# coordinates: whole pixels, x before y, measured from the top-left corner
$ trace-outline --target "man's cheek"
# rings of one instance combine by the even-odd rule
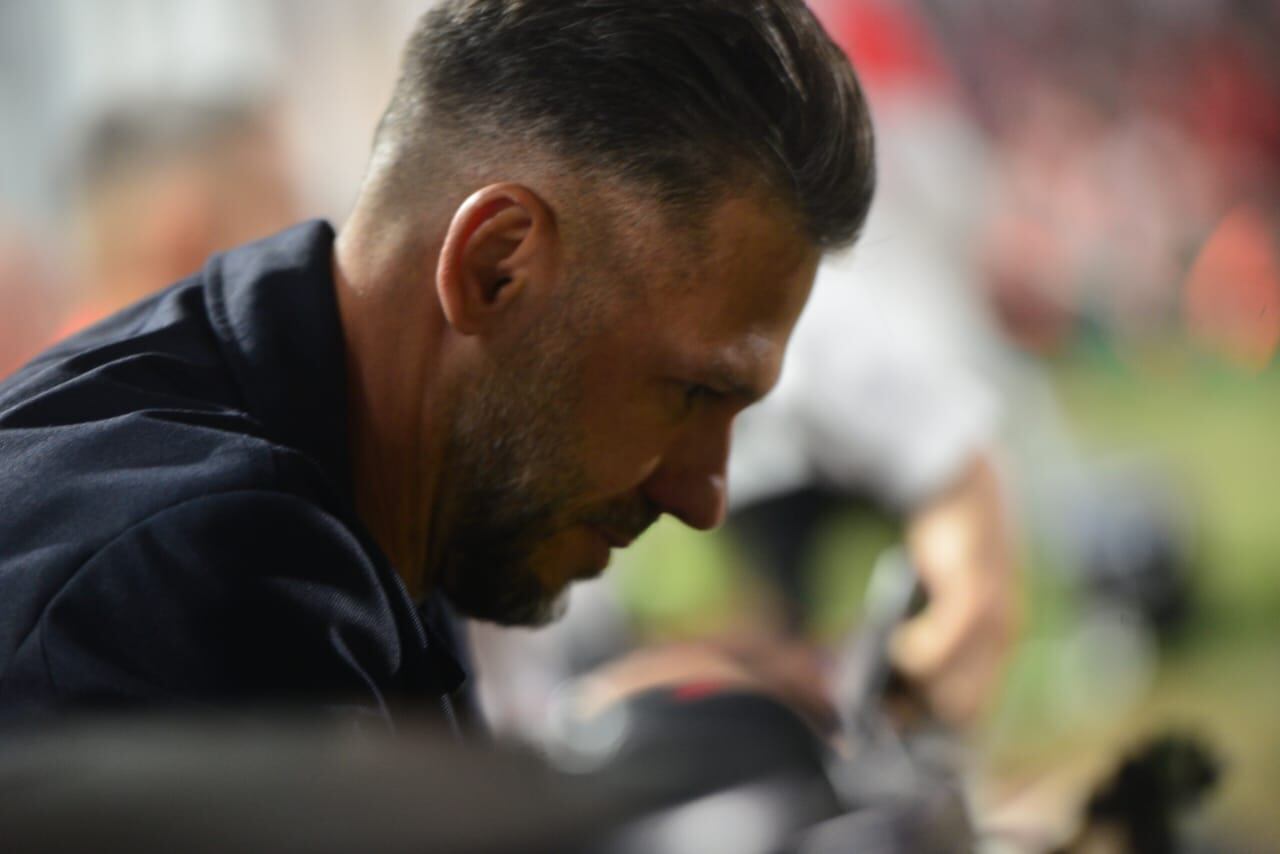
[[[584,437],[586,470],[592,473],[601,497],[610,498],[633,489],[657,469],[664,452],[674,438],[672,420],[652,411],[652,407],[638,406],[634,399],[604,411],[587,430]]]

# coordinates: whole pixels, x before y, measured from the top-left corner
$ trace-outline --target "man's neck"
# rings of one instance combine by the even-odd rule
[[[436,506],[443,437],[428,413],[434,395],[440,392],[431,356],[439,335],[428,322],[429,311],[419,303],[388,298],[394,283],[387,280],[388,273],[363,264],[358,242],[340,237],[334,256],[334,279],[346,346],[349,444],[357,512],[416,600],[428,592],[430,585],[426,560],[430,550],[431,520]]]

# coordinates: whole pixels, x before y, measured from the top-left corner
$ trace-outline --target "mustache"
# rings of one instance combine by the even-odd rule
[[[635,540],[656,522],[661,513],[653,503],[641,495],[630,498],[617,500],[584,515],[581,521],[595,527],[603,529],[627,540]]]

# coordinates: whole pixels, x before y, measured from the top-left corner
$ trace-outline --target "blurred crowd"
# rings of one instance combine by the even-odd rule
[[[951,205],[966,222],[961,250],[980,266],[972,282],[1010,339],[1037,354],[1060,353],[1092,335],[1120,341],[1177,330],[1246,368],[1266,366],[1280,333],[1276,311],[1276,203],[1280,172],[1280,61],[1274,48],[1280,12],[1265,0],[1129,0],[1107,3],[814,0],[814,6],[856,60],[884,125],[915,109],[895,144],[919,150],[902,158],[920,182],[932,183],[931,204]],[[108,6],[78,0],[6,5],[3,11],[4,182],[0,187],[0,296],[4,329],[0,366],[7,370],[78,318],[107,305],[104,281],[138,256],[136,276],[157,286],[198,263],[201,253],[271,229],[305,212],[338,217],[360,177],[351,171],[372,123],[371,107],[391,82],[395,37],[419,4],[398,0],[363,5],[358,13],[340,3],[154,2],[135,0]],[[941,134],[967,146],[962,156],[937,157]],[[178,243],[174,266],[144,267]],[[219,220],[197,239],[187,218]],[[154,247],[110,248],[118,240],[145,240]]]
[[[378,111],[393,81],[400,41],[423,4],[404,0],[368,3],[231,0],[129,0],[105,5],[94,0],[53,0],[0,5],[0,107],[7,119],[0,140],[0,373],[7,373],[52,341],[122,304],[196,270],[209,254],[269,234],[307,216],[340,222],[358,187]]]
[[[947,90],[979,125],[992,167],[986,204],[970,204],[970,214],[984,223],[981,245],[986,296],[1009,336],[1035,353],[1058,353],[1096,332],[1119,340],[1183,330],[1218,352],[1254,369],[1265,366],[1274,346],[1275,311],[1264,324],[1255,309],[1274,306],[1276,202],[1280,168],[1280,59],[1274,49],[1280,14],[1273,3],[1218,0],[1187,2],[1052,3],[987,1],[975,3],[922,2],[913,16],[899,3],[824,3],[836,25],[850,28],[847,43],[858,56],[874,91],[880,77],[911,75],[920,85]]]

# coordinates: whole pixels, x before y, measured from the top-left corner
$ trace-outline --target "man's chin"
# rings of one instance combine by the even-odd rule
[[[554,595],[508,597],[501,600],[470,601],[452,596],[449,597],[458,612],[472,619],[512,628],[536,628],[546,626],[559,620],[566,614],[568,606],[568,591],[561,591]]]
[[[564,616],[568,606],[568,589],[574,582],[589,577],[588,570],[602,569],[608,562],[610,548],[599,536],[579,527],[573,527],[519,548],[513,547],[503,552],[492,552],[482,558],[475,552],[469,560],[454,565],[444,574],[443,589],[458,611],[474,619],[512,627],[536,627],[548,625]],[[529,538],[512,538],[511,542],[530,542]]]
[[[538,628],[549,625],[564,617],[568,608],[568,595],[566,590],[557,595],[540,599],[510,608],[503,613],[497,615],[490,621],[509,627]]]

